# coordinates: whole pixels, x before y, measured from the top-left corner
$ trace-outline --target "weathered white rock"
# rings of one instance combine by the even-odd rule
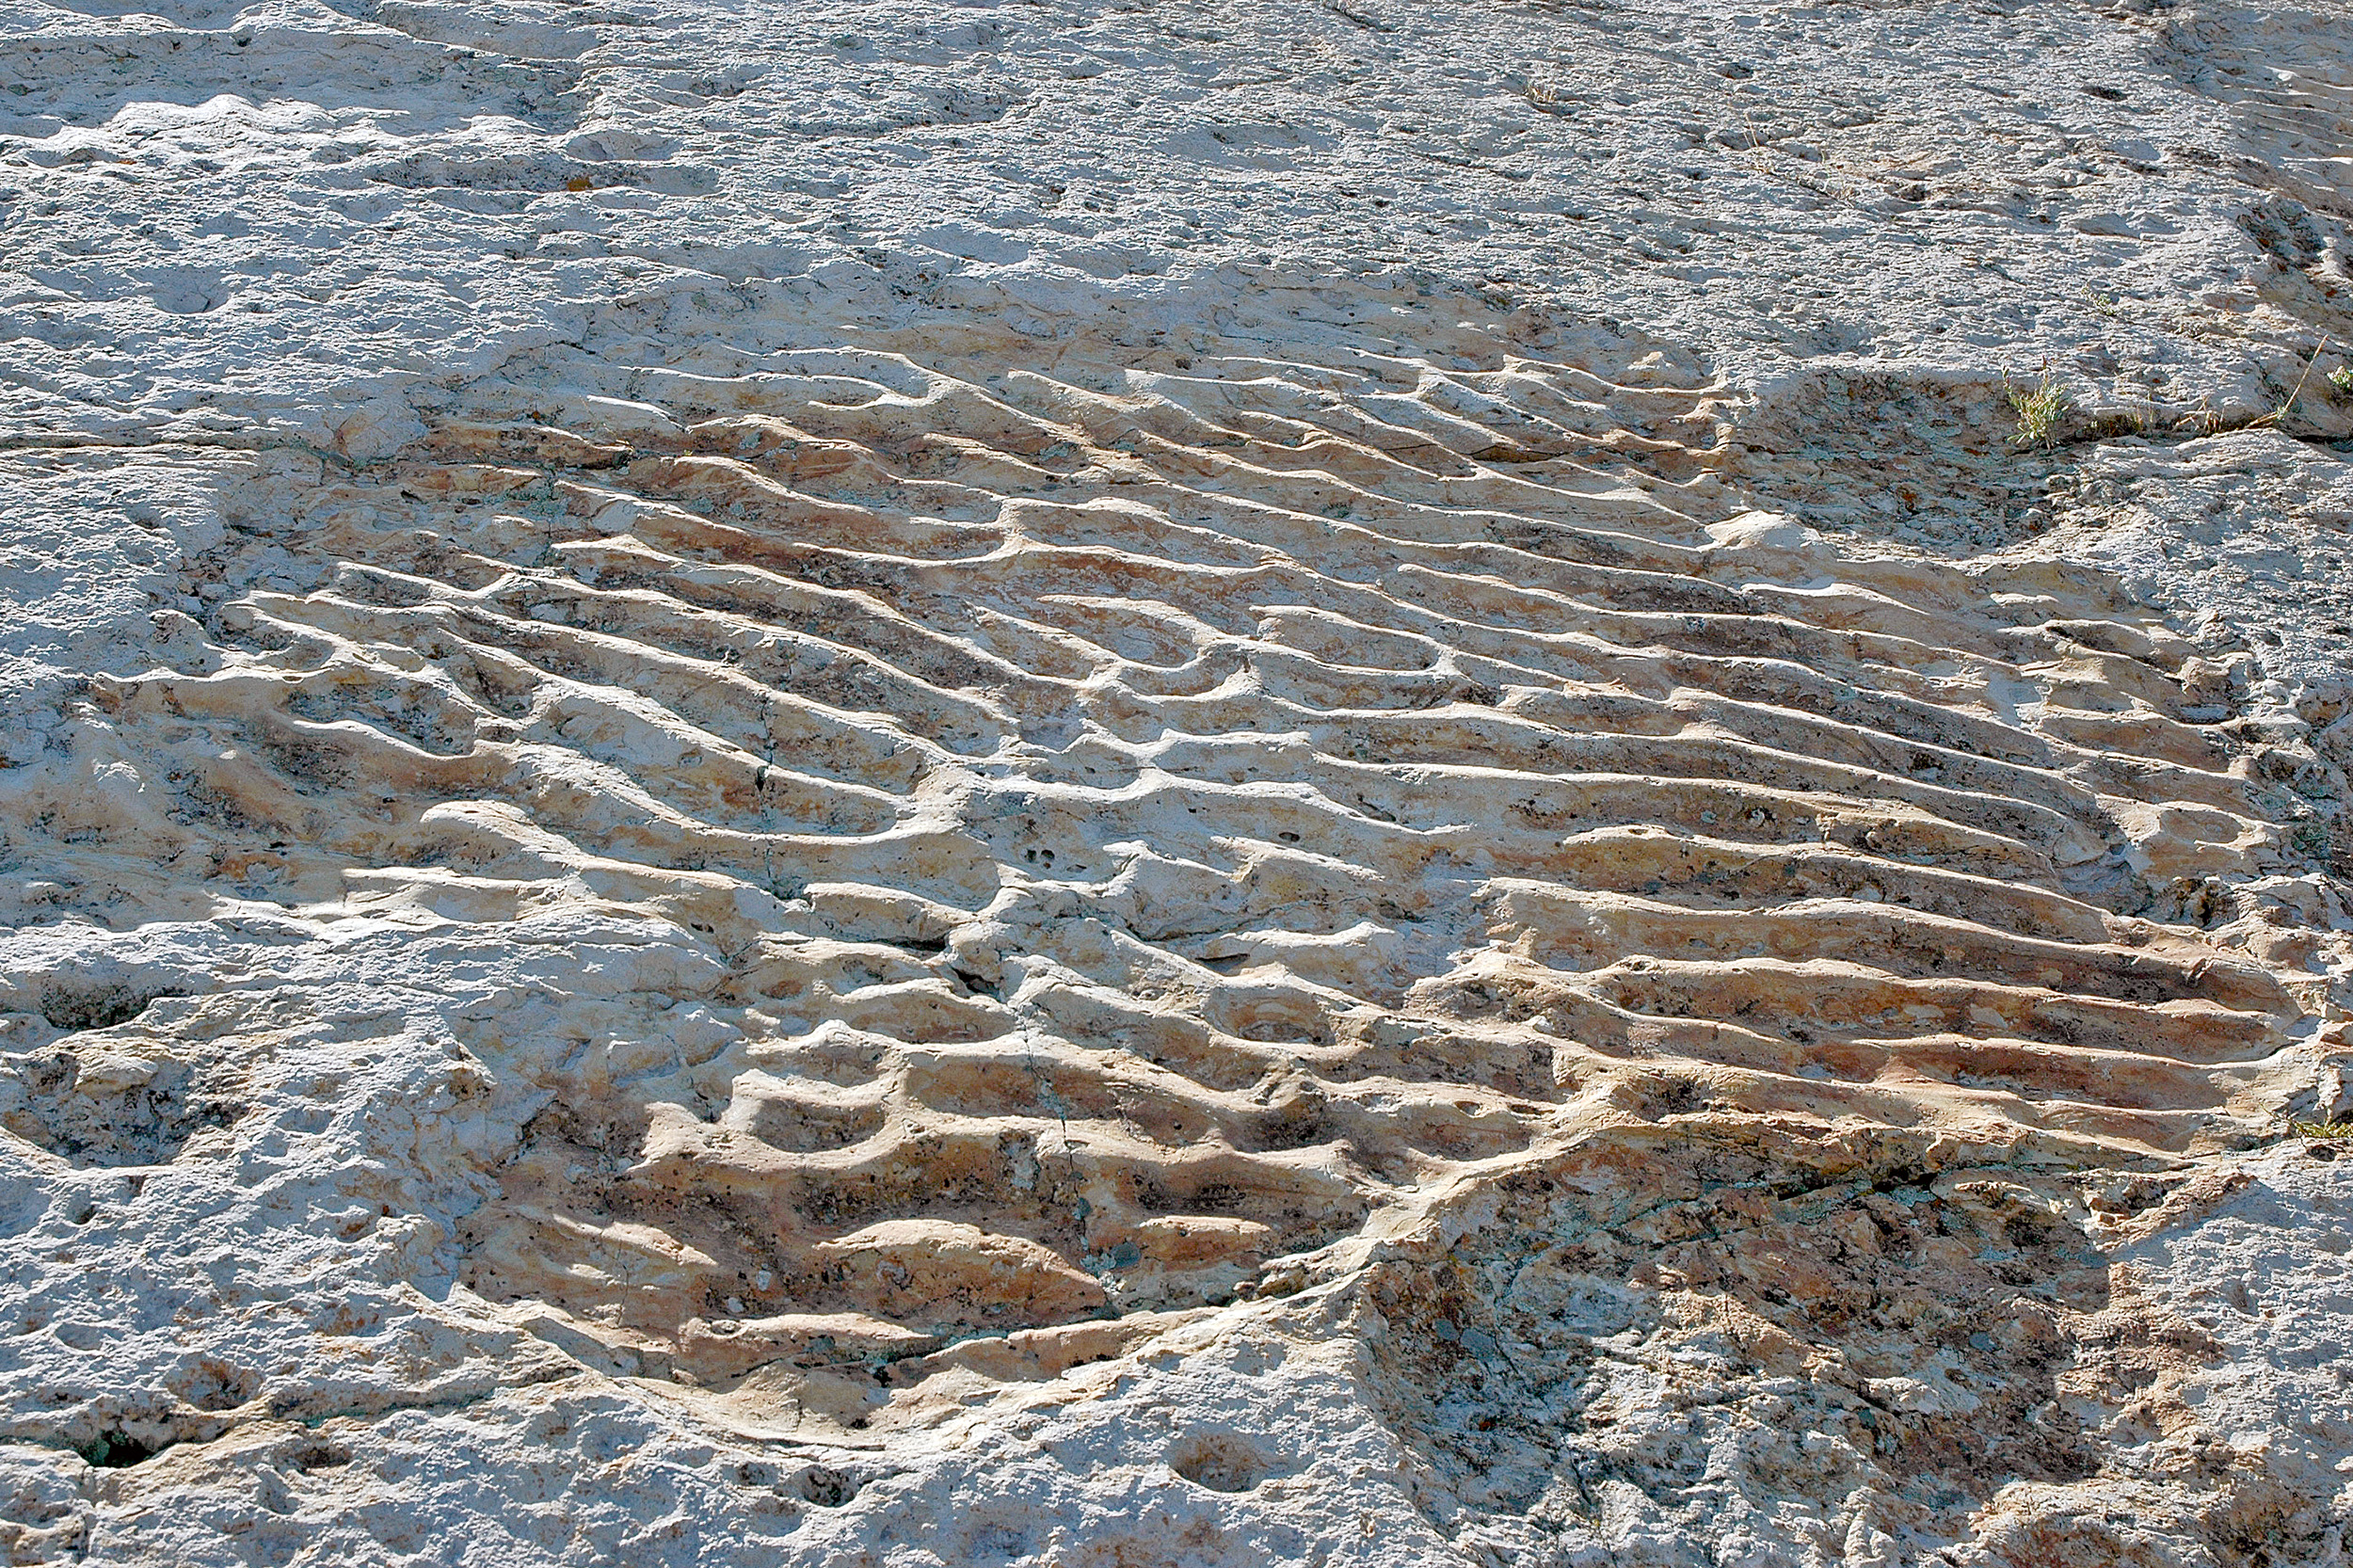
[[[2348,1143],[2295,1129],[2345,1115],[2345,475],[2346,110],[2353,24],[2293,5],[1890,8],[926,6],[158,5],[153,11],[0,3],[0,1542],[18,1562],[2317,1564],[2338,1560],[2347,1507]],[[2046,444],[2023,439],[2021,399],[2063,391]]]

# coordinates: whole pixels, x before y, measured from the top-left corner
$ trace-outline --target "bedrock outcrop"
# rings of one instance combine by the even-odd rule
[[[28,1562],[2150,1564],[2315,1568],[2341,1556],[2353,1453],[2347,759],[2346,175],[2353,29],[2297,8],[1170,8],[203,6],[16,7],[0,44],[7,588],[0,827],[0,1549]]]

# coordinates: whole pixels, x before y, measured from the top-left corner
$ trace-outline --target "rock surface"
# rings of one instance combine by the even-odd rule
[[[2353,1490],[2353,1043],[2348,1043],[2353,468],[2353,24],[2339,7],[1163,4],[59,3],[0,0],[0,1546],[14,1562],[220,1563],[2313,1565],[2339,1562]]]

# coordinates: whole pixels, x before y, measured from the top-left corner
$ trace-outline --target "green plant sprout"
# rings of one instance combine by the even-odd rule
[[[2055,445],[2057,424],[2073,406],[2071,398],[2054,372],[2046,364],[2038,383],[2030,389],[2012,384],[2006,375],[2003,382],[2008,401],[2015,415],[2018,427],[2011,440],[2019,447],[2039,445],[2047,450]]]

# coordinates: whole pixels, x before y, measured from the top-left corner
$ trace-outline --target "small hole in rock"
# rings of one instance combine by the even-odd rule
[[[797,1489],[805,1499],[818,1506],[831,1508],[842,1506],[856,1496],[858,1489],[855,1481],[839,1472],[824,1466],[811,1466],[798,1478]]]
[[[103,1432],[89,1443],[76,1449],[87,1463],[95,1467],[126,1467],[141,1464],[170,1446],[168,1442],[152,1445],[120,1431]]]
[[[43,1016],[54,1028],[69,1031],[106,1028],[134,1019],[159,998],[180,994],[168,991],[150,991],[117,985],[88,988],[58,987],[46,992],[40,1004]]]
[[[306,1474],[324,1469],[339,1468],[349,1464],[352,1456],[349,1449],[340,1444],[323,1440],[305,1445],[288,1456],[287,1464],[296,1471]]]
[[[1248,1441],[1229,1435],[1188,1437],[1170,1455],[1170,1464],[1177,1475],[1208,1489],[1228,1493],[1249,1492],[1266,1479],[1271,1467],[1262,1455]]]

